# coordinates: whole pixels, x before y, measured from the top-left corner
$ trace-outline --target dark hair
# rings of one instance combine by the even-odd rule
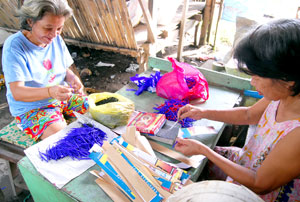
[[[33,23],[43,18],[46,13],[51,13],[55,15],[61,15],[67,18],[71,16],[73,13],[72,9],[69,6],[67,0],[26,0],[20,9],[16,12],[18,17],[20,18],[20,23],[21,29],[24,29],[30,31],[31,29],[27,21],[27,19],[32,19]]]
[[[237,61],[238,69],[250,75],[256,75],[261,77],[281,80],[286,81],[294,81],[295,85],[290,89],[295,93],[292,95],[296,95],[300,93],[300,77],[299,73],[300,65],[300,19],[280,19],[278,20],[274,20],[266,24],[261,25],[241,40],[234,50],[234,57]]]

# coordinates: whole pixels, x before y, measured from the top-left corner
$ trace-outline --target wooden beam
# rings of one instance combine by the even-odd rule
[[[156,39],[156,25],[154,25],[151,15],[149,11],[150,10],[146,8],[146,2],[143,0],[139,0],[139,3],[142,9],[144,17],[146,21],[147,31],[148,37],[147,35],[148,39],[148,42],[153,43],[155,43]]]
[[[98,49],[109,51],[118,52],[122,54],[129,55],[133,57],[137,57],[139,54],[139,50],[123,48],[121,48],[113,46],[105,45],[89,42],[85,42],[73,39],[68,38],[64,38],[64,41],[73,45],[81,47],[87,47],[100,50]]]
[[[177,55],[177,59],[178,61],[182,61],[183,42],[184,38],[185,26],[186,18],[186,14],[188,10],[189,0],[184,0],[183,10],[180,26],[179,41]]]

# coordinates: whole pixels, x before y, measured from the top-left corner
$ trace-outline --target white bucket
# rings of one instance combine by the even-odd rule
[[[212,180],[210,181],[203,181],[198,183],[194,183],[187,186],[176,192],[167,199],[167,202],[197,202],[201,201],[206,202],[263,202],[263,200],[257,195],[246,187],[227,182],[221,181]]]

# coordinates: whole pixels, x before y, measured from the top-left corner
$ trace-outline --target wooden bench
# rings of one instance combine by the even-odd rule
[[[0,130],[0,158],[1,158],[13,163],[17,163],[24,155],[25,157],[24,150],[25,149],[32,145],[36,143],[36,142],[18,128],[14,120],[12,122]]]
[[[18,194],[15,188],[21,188],[21,190],[28,189],[23,180],[21,175],[15,175],[17,170],[17,162],[25,156],[24,150],[32,145],[36,143],[36,142],[18,128],[14,120],[12,122],[0,130],[0,152],[1,166],[0,170],[4,171],[0,177],[0,186],[5,188],[3,192],[6,199],[10,199]]]

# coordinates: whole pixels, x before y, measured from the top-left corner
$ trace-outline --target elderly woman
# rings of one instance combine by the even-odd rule
[[[225,110],[208,110],[194,107],[190,105],[186,105],[178,111],[178,117],[183,118],[190,117],[196,119],[201,119],[203,118],[235,124],[245,125],[248,124],[258,124],[255,133],[243,148],[223,147],[216,147],[214,151],[201,143],[193,140],[185,139],[179,139],[175,149],[187,155],[203,154],[227,176],[226,180],[246,186],[261,196],[266,201],[300,201],[300,84],[300,78],[299,74],[300,62],[300,20],[294,19],[280,19],[268,23],[258,27],[241,41],[235,49],[234,58],[237,60],[239,68],[252,76],[251,84],[255,87],[258,92],[264,96],[261,100],[251,107],[241,107]]]
[[[65,20],[72,15],[72,10],[68,5],[66,0],[26,0],[22,6],[17,12],[20,18],[21,27],[20,31],[10,36],[4,43],[2,59],[2,63],[7,89],[7,99],[11,113],[15,118],[18,126],[34,140],[43,139],[66,127],[66,122],[63,115],[74,115],[73,110],[83,114],[88,110],[87,97],[83,95],[83,86],[80,80],[69,68],[74,62],[60,34],[63,28]]]

